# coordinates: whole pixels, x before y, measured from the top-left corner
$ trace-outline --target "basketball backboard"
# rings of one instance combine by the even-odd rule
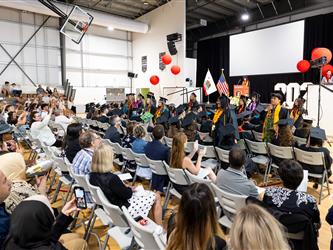
[[[78,6],[74,6],[68,16],[64,24],[61,28],[60,32],[69,38],[74,42],[78,44],[80,43],[83,37],[87,31],[93,20],[93,16],[83,10],[79,7]]]

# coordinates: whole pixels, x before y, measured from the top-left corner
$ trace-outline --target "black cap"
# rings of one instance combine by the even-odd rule
[[[252,97],[256,97],[258,99],[262,96],[260,94],[256,92],[252,92],[251,97],[252,99]]]
[[[313,120],[309,119],[303,119],[303,123],[309,124],[312,125],[313,124]]]
[[[140,93],[139,92],[138,97],[144,98],[144,96]]]
[[[149,91],[147,95],[154,96],[154,93],[150,91]]]
[[[280,101],[282,104],[284,101],[284,95],[282,91],[281,90],[279,91],[275,91],[272,93],[271,94],[271,99],[273,97],[277,97]]]
[[[126,93],[126,97],[130,96],[129,92],[127,95]]]
[[[286,125],[292,126],[294,123],[295,122],[291,119],[280,119],[278,123],[279,126],[288,126]]]
[[[255,111],[258,113],[261,113],[264,109],[265,111],[265,106],[263,104],[259,103],[256,107]]]
[[[208,117],[208,113],[205,111],[200,111],[202,112],[198,113],[198,117],[200,118],[204,117]]]
[[[237,114],[237,119],[242,119],[249,118],[251,116],[252,112],[250,111],[245,111],[239,114]]]
[[[198,96],[193,92],[190,94],[196,97]]]
[[[229,123],[224,126],[220,127],[219,132],[220,130],[220,135],[223,137],[231,135],[234,135],[235,131],[235,130],[234,126],[230,123]]]
[[[189,126],[194,122],[192,121],[196,121],[197,116],[194,113],[190,113],[186,115],[184,119],[182,124],[184,128],[185,127]]]
[[[167,101],[167,99],[163,97],[160,97],[159,102],[161,102],[166,103]]]
[[[221,95],[223,96],[219,96],[217,100],[218,101],[221,103],[221,107],[223,108],[227,107],[230,102],[229,98],[224,94]]]
[[[169,116],[168,112],[164,112],[157,120],[158,125],[159,124],[163,124],[168,122],[168,116]]]
[[[326,140],[327,139],[325,131],[326,130],[316,127],[312,128],[310,130],[310,137],[313,138],[324,140]]]
[[[179,121],[179,120],[178,116],[173,116],[175,117],[171,117],[168,121],[169,124],[172,125],[176,125]]]

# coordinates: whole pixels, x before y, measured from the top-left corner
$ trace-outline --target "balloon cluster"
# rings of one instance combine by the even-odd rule
[[[325,48],[314,48],[311,54],[311,60],[315,60],[320,58],[324,56],[327,58],[327,63],[322,69],[322,73],[324,77],[328,71],[332,71],[333,67],[332,65],[328,64],[332,59],[332,53],[329,49]],[[307,72],[310,68],[310,62],[307,60],[302,60],[298,62],[296,68],[302,73],[303,73]]]
[[[165,54],[161,59],[164,64],[167,65],[171,64],[172,60],[172,58],[169,54]],[[170,69],[171,73],[175,75],[179,74],[181,70],[181,68],[177,65],[173,65]],[[156,75],[154,75],[150,77],[150,80],[151,84],[156,85],[159,83],[159,77]]]

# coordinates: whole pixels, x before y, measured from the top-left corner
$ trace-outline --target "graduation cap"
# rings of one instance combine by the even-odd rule
[[[174,125],[178,124],[179,120],[178,116],[173,116],[175,117],[171,117],[168,121],[168,122],[170,125]]]
[[[292,126],[294,123],[295,122],[291,119],[280,119],[278,123],[279,126],[288,126],[286,125]]]
[[[311,128],[310,131],[310,137],[313,138],[324,140],[328,139],[327,138],[326,135],[325,130],[318,127],[313,127],[315,128]]]
[[[184,107],[182,106],[184,105],[180,105],[176,108],[176,112],[178,116],[179,115],[185,111]]]
[[[217,101],[220,102],[221,107],[224,108],[228,106],[230,102],[230,99],[224,94],[222,94],[222,95],[218,97]]]
[[[252,92],[251,97],[252,99],[252,97],[256,97],[257,100],[260,99],[261,95],[260,94],[256,92]]]
[[[265,110],[265,106],[263,104],[259,103],[256,107],[255,112],[260,113]]]
[[[190,94],[196,97],[198,96],[193,92]]]
[[[131,94],[129,92],[127,95],[126,93],[126,97],[130,96]]]
[[[208,113],[205,111],[201,111],[202,112],[198,113],[198,116],[199,118],[208,117]]]
[[[305,123],[311,125],[313,124],[313,120],[311,119],[303,119],[303,123]]]
[[[251,116],[252,112],[250,111],[245,111],[239,114],[237,114],[237,119],[242,119],[249,118]]]
[[[274,97],[278,98],[280,101],[280,103],[283,103],[284,101],[284,95],[282,91],[281,90],[279,91],[275,91],[272,93],[271,94],[271,98]]]
[[[163,97],[160,97],[159,102],[166,103],[167,101],[167,99]]]
[[[168,112],[164,112],[157,120],[158,125],[159,124],[163,124],[168,122],[168,114],[169,116]]]
[[[10,133],[12,131],[12,127],[3,121],[0,121],[0,135],[3,134]]]
[[[194,113],[190,113],[186,115],[184,119],[182,124],[184,128],[185,127],[190,126],[193,122],[194,121],[195,121],[197,117]]]
[[[144,96],[140,93],[139,92],[138,97],[144,98]]]
[[[220,135],[223,137],[227,136],[234,135],[235,131],[235,130],[234,126],[230,123],[229,123],[224,126],[220,127]]]

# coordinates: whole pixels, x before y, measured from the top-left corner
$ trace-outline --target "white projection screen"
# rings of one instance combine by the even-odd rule
[[[273,74],[298,72],[296,66],[297,62],[303,59],[304,33],[304,20],[255,31],[234,35],[230,36],[230,76],[239,76],[256,75]]]

